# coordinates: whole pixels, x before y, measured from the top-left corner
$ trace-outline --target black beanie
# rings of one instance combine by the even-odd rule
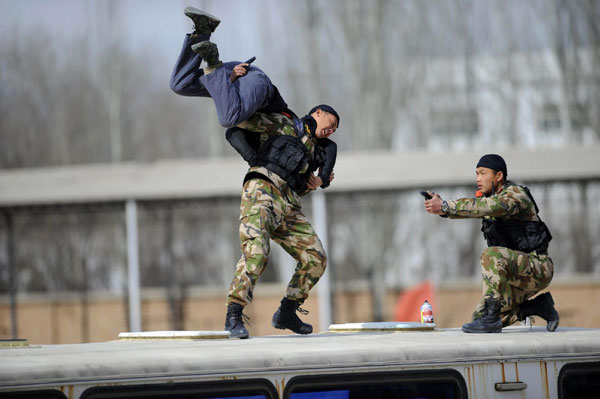
[[[478,162],[476,167],[484,167],[497,171],[495,172],[502,171],[505,179],[507,178],[507,168],[506,164],[504,160],[500,155],[494,154],[486,154],[480,158],[479,162]]]
[[[337,127],[339,127],[340,122],[340,118],[337,112],[330,106],[325,104],[321,104],[321,105],[316,106],[311,109],[308,114],[310,115],[316,111],[317,109],[321,109],[321,110],[329,113],[334,115],[336,117],[337,121]]]

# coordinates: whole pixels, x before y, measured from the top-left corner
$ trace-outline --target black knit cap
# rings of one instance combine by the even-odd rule
[[[497,172],[502,170],[505,180],[507,177],[507,168],[506,164],[504,160],[500,155],[494,154],[486,154],[480,158],[479,162],[478,162],[476,167],[485,167],[493,170]]]
[[[336,117],[337,121],[337,127],[339,127],[340,122],[340,118],[337,112],[330,106],[325,104],[321,104],[321,105],[316,106],[311,109],[308,114],[310,115],[310,114],[314,113],[317,109],[321,109],[321,110],[329,113],[334,115]]]

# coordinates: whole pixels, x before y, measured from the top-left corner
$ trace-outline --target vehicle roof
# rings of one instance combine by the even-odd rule
[[[187,341],[179,340],[162,340],[116,341],[82,344],[44,345],[0,350],[0,387],[61,382],[77,383],[92,379],[109,380],[141,379],[160,376],[235,375],[245,372],[252,373],[282,372],[300,369],[316,370],[324,369],[341,371],[380,365],[407,365],[418,366],[470,363],[493,361],[582,357],[592,359],[600,359],[600,329],[560,328],[551,334],[542,327],[509,327],[500,334],[466,334],[457,329],[448,329],[422,332],[319,333],[306,336],[290,335],[255,337],[246,340],[216,339]]]

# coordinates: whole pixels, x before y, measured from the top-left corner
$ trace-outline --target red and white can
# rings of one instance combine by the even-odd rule
[[[431,304],[426,300],[425,301],[422,306],[421,304],[420,311],[421,319],[421,323],[432,323],[434,322],[433,317],[433,312]]]

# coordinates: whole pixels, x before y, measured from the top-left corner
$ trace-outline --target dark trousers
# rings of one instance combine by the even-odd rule
[[[275,95],[275,90],[268,76],[259,68],[250,66],[246,75],[237,79],[232,83],[229,78],[233,68],[242,62],[236,61],[224,63],[206,76],[200,66],[202,61],[201,56],[191,50],[190,46],[194,43],[209,39],[211,35],[202,35],[193,40],[187,34],[181,52],[171,76],[170,87],[175,93],[186,96],[212,97],[215,105],[220,125],[227,128],[235,126],[247,119],[260,109],[268,105],[270,99]]]
[[[205,35],[201,35],[196,39],[191,39],[188,33],[184,40],[182,49],[172,72],[170,80],[170,88],[177,94],[185,96],[191,96],[210,97],[209,93],[200,81],[200,78],[203,74],[203,70],[199,68],[202,61],[200,55],[191,50],[191,45],[203,41],[210,40],[210,34]]]

